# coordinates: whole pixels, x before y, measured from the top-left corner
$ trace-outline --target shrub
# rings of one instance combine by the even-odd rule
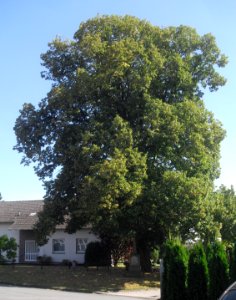
[[[4,264],[8,262],[7,261],[5,257],[1,255],[0,256],[0,264]]]
[[[218,299],[218,298],[226,288],[228,286],[229,280],[229,267],[226,252],[224,247],[222,243],[216,242],[208,246],[208,254],[207,254],[209,273],[209,299],[212,300]]]
[[[68,266],[69,266],[71,262],[71,261],[67,259],[63,259],[61,263],[63,264],[61,265]]]
[[[165,244],[164,251],[164,270],[163,279],[162,300],[182,300],[187,299],[186,294],[187,269],[188,258],[187,251],[181,244],[179,241],[169,241]]]
[[[87,246],[87,248],[85,254],[85,264],[88,266],[110,266],[111,264],[111,254],[109,248],[103,243],[97,241],[95,242],[90,242]]]
[[[51,265],[52,261],[52,260],[51,256],[48,256],[44,255],[42,256],[38,256],[37,259],[39,263],[39,264],[44,265]]]
[[[190,250],[190,254],[188,268],[188,299],[197,300],[203,300],[208,298],[208,292],[209,278],[207,262],[206,256],[203,248],[202,244],[197,244]]]
[[[8,238],[8,236],[6,235],[4,235],[0,237],[0,263],[3,263],[8,261],[9,260],[14,261],[16,257],[17,251],[17,244],[15,239],[13,238]]]
[[[236,243],[235,243],[232,250],[230,254],[231,254],[230,257],[230,281],[232,282],[236,281]]]

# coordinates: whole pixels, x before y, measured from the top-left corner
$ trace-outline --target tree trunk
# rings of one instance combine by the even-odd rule
[[[140,255],[140,260],[141,270],[144,272],[151,272],[152,270],[150,255],[150,249],[146,243],[142,240],[143,241],[139,241],[137,245],[138,254]]]

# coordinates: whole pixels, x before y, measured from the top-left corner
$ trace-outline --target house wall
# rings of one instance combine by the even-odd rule
[[[16,241],[19,246],[19,239],[20,241],[19,232],[18,230],[12,230],[8,228],[13,224],[9,223],[0,223],[0,236],[5,235],[6,235],[10,238],[15,238]],[[18,257],[19,259],[19,248],[18,246],[17,253],[16,262],[19,262]]]
[[[39,247],[39,256],[47,255],[51,257],[53,262],[57,263],[67,259],[71,261],[75,260],[77,263],[82,264],[84,263],[84,253],[76,253],[76,239],[80,238],[84,238],[88,239],[88,242],[99,240],[99,238],[92,233],[91,233],[89,229],[82,229],[73,234],[66,233],[62,230],[56,230],[56,232],[50,236],[47,244],[43,246]],[[13,224],[9,223],[0,223],[0,236],[7,235],[10,239],[11,237],[15,238],[18,245],[16,261],[18,263],[25,263],[25,240],[35,240],[32,230],[12,230],[8,228]],[[64,239],[65,245],[65,249],[64,253],[53,253],[53,239]]]
[[[47,255],[45,256],[50,256],[52,258],[52,262],[61,262],[66,259],[71,261],[75,260],[77,263],[82,264],[84,263],[84,253],[76,253],[76,239],[79,238],[84,238],[88,239],[88,243],[92,241],[98,240],[98,236],[97,238],[92,232],[91,234],[89,229],[82,229],[73,234],[70,234],[66,233],[62,230],[58,230],[53,234],[50,237],[48,243],[45,245],[40,247],[39,254],[40,256]],[[53,253],[53,239],[64,239],[65,245],[65,249],[64,253]]]

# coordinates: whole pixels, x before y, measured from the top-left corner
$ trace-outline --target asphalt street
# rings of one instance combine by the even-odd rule
[[[126,300],[130,299],[135,300],[140,300],[140,298],[120,296],[109,295],[105,294],[92,294],[80,293],[60,291],[55,290],[43,289],[32,288],[22,287],[4,286],[0,286],[0,298],[6,300],[63,300]]]

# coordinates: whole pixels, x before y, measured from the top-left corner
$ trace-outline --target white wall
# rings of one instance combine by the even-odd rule
[[[81,229],[81,230],[73,234],[66,233],[62,230],[57,230],[49,239],[48,243],[39,249],[39,255],[41,256],[45,255],[51,257],[53,262],[61,262],[65,259],[72,261],[75,260],[77,263],[82,264],[84,263],[84,254],[80,253],[76,253],[76,238],[88,238],[88,243],[92,241],[99,240],[98,237],[91,233],[89,229]],[[19,230],[9,230],[9,227],[13,224],[4,223],[0,223],[0,236],[6,235],[10,238],[12,237],[16,239],[18,246],[20,242],[19,239],[20,235],[19,234]],[[53,253],[52,244],[52,239],[64,239],[65,243],[65,253]],[[16,262],[18,262],[19,254],[19,249],[18,247]]]
[[[13,224],[11,223],[0,223],[0,236],[5,235],[7,235],[9,239],[10,238],[15,238],[17,245],[19,245],[19,231],[17,230],[10,230],[9,227]],[[17,252],[16,262],[18,262],[19,253],[19,249],[18,247]]]
[[[70,234],[66,233],[62,230],[58,230],[53,234],[50,237],[48,243],[40,248],[39,253],[40,256],[47,255],[45,256],[49,256],[52,258],[52,262],[61,262],[65,259],[67,259],[71,261],[75,260],[77,263],[82,264],[84,263],[84,254],[77,254],[76,251],[76,239],[79,238],[86,238],[88,239],[88,243],[92,241],[98,240],[98,236],[97,238],[92,232],[91,234],[89,229],[82,229],[74,234]],[[64,239],[65,243],[65,253],[53,253],[52,240],[54,239]]]

